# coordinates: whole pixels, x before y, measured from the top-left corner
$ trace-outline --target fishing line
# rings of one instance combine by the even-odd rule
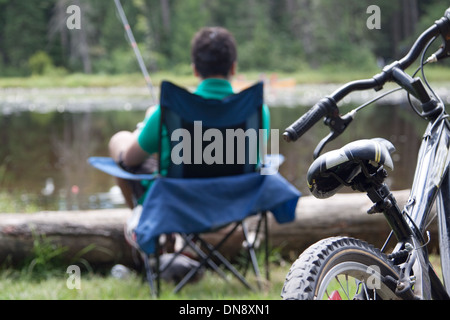
[[[115,0],[115,4],[119,14],[120,18],[125,29],[126,33],[134,52],[138,62],[140,68],[144,76],[146,83],[155,104],[157,100],[156,97],[154,87],[151,80],[150,76],[148,72],[141,54],[129,24],[122,6],[119,0]]]

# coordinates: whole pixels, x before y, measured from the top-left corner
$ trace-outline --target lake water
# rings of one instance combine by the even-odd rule
[[[61,210],[103,208],[123,206],[123,202],[112,177],[91,168],[87,163],[88,156],[107,156],[107,144],[110,137],[119,130],[132,130],[143,118],[146,108],[152,104],[145,88],[132,89],[126,88],[96,89],[82,89],[0,89],[0,211],[2,211],[1,202],[10,202],[4,210],[23,211],[27,205],[33,205],[42,210]],[[394,154],[395,168],[389,179],[392,189],[405,189],[410,187],[415,166],[418,147],[426,123],[417,117],[406,103],[405,95],[395,95],[361,111],[345,133],[327,147],[325,151],[340,147],[346,143],[356,139],[383,137],[393,142],[398,151]],[[280,138],[285,128],[294,121],[323,96],[335,90],[337,85],[303,86],[292,89],[276,90],[266,89],[266,100],[271,108],[271,127],[280,130]],[[280,170],[281,174],[298,187],[305,195],[309,194],[305,181],[306,172],[312,161],[312,152],[317,144],[327,133],[327,129],[319,123],[299,141],[291,144],[280,141],[280,152],[287,158]],[[345,112],[372,97],[374,93],[359,93],[346,101],[341,110]],[[444,97],[449,96],[445,90]]]

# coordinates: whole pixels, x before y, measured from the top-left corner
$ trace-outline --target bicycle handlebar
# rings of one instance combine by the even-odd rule
[[[331,95],[321,100],[290,126],[286,128],[283,135],[286,142],[296,141],[323,117],[335,117],[339,115],[337,103],[349,94],[355,91],[373,89],[377,91],[381,89],[385,83],[392,80],[398,83],[404,87],[411,87],[410,90],[418,94],[421,101],[425,103],[428,96],[421,92],[417,93],[409,81],[412,80],[403,70],[409,67],[417,59],[428,43],[432,39],[440,34],[444,37],[444,44],[433,56],[438,60],[448,57],[450,54],[450,7],[445,11],[445,15],[432,26],[422,33],[413,45],[407,55],[400,60],[383,68],[382,72],[376,75],[371,79],[359,80],[348,83],[336,91]]]
[[[337,111],[337,106],[335,101],[330,98],[324,98],[316,104],[307,112],[300,118],[285,130],[284,137],[288,142],[295,141],[306,132],[315,124],[321,119],[330,113]]]

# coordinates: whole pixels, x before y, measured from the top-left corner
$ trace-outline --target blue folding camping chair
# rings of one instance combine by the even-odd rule
[[[268,262],[268,237],[267,212],[271,212],[278,223],[287,223],[295,219],[295,210],[301,194],[275,170],[267,171],[267,162],[278,164],[280,157],[274,157],[254,160],[260,146],[250,137],[252,130],[259,133],[262,126],[263,84],[258,83],[247,89],[221,100],[203,98],[164,80],[161,86],[160,108],[161,112],[160,142],[164,132],[170,139],[171,162],[164,169],[160,159],[159,167],[161,172],[150,174],[133,174],[122,169],[111,158],[91,157],[88,162],[94,167],[116,177],[132,181],[141,180],[154,180],[142,205],[142,210],[135,233],[137,243],[144,259],[148,282],[154,294],[159,295],[161,275],[174,258],[161,269],[159,240],[162,235],[179,234],[184,240],[184,245],[173,257],[190,247],[198,256],[198,264],[184,275],[175,288],[176,293],[206,266],[225,276],[220,266],[224,266],[248,288],[253,288],[243,275],[220,252],[221,246],[238,230],[242,230],[249,261],[253,266],[259,287],[262,281],[255,253],[256,236],[250,241],[246,220],[251,217],[257,217],[256,233],[264,232],[265,246],[266,278],[269,279]],[[213,244],[208,243],[202,235],[226,228],[223,240]],[[237,132],[244,133],[242,142],[224,141]],[[154,257],[154,266],[150,262],[149,257]],[[206,134],[215,138],[204,139]],[[214,141],[214,150],[210,150]],[[224,138],[220,144],[219,137]]]

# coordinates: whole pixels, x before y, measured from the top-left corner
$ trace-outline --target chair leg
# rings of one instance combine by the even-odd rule
[[[199,238],[200,240],[203,244],[209,251],[208,259],[213,256],[214,256],[219,259],[222,264],[235,275],[237,279],[241,281],[241,283],[249,289],[253,290],[253,288],[237,269],[219,252],[220,247],[224,244],[237,228],[240,225],[242,225],[242,221],[241,223],[236,223],[234,227],[231,232],[230,232],[215,246],[213,246],[205,241],[203,239]]]
[[[155,298],[159,298],[160,292],[160,274],[161,276],[160,264],[159,249],[160,251],[159,241],[159,237],[156,242],[155,255],[154,253],[155,263],[155,271],[153,271],[150,261],[151,256],[141,251],[140,251],[143,262],[144,260],[144,265],[146,274],[146,278],[151,291],[151,295]]]
[[[177,286],[174,291],[175,293],[181,290],[184,286],[199,270],[203,266],[208,263],[214,270],[226,280],[226,276],[223,272],[211,259],[213,256],[219,259],[222,264],[229,270],[230,270],[237,279],[241,281],[241,283],[249,289],[253,290],[252,286],[248,282],[236,268],[230,263],[228,261],[218,250],[229,238],[241,223],[237,223],[231,231],[215,246],[213,246],[205,241],[199,236],[198,239],[204,247],[208,249],[208,254],[205,254],[199,247],[199,246],[192,241],[188,242],[189,246],[200,256],[202,260],[200,262],[199,266],[193,269],[182,279]],[[186,234],[184,237],[188,237]]]
[[[160,289],[161,279],[160,260],[160,249],[161,251],[160,242],[160,237],[159,235],[157,239],[156,240],[155,251],[155,255],[156,263],[155,261],[156,277],[156,295],[159,299]]]
[[[209,256],[213,256],[213,255],[220,260],[223,265],[234,274],[238,280],[240,280],[242,284],[248,288],[248,289],[253,290],[252,286],[251,286],[242,274],[218,251],[219,247],[219,246],[214,247],[209,244],[205,242],[205,245],[209,247],[207,248],[211,251]]]
[[[226,258],[218,252],[219,248],[226,242],[231,235],[236,229],[240,224],[236,224],[232,231],[227,234],[215,247],[205,241],[199,236],[198,239],[204,247],[208,249],[209,253],[207,254],[200,249],[200,247],[191,240],[187,243],[201,258],[200,264],[195,268],[191,270],[178,284],[174,291],[175,293],[180,291],[184,286],[205,264],[209,264],[221,277],[227,280],[225,273],[221,269],[221,268],[214,263],[211,259],[214,256],[219,259],[221,263],[237,277],[247,288],[252,289],[251,285],[245,279],[234,266],[230,264]],[[184,237],[188,237],[186,234]]]
[[[226,280],[226,276],[220,268],[212,261],[210,259],[197,245],[193,240],[193,235],[182,234],[183,239],[187,242],[183,248],[188,246],[194,250],[202,259],[197,267],[194,268],[189,271],[177,285],[174,290],[174,293],[178,293],[189,281],[193,277],[195,276],[204,265],[208,263],[213,269],[215,271],[222,277]]]
[[[150,262],[150,256],[144,253],[141,254],[141,255],[144,262],[145,271],[146,273],[146,277],[151,293],[152,296],[157,298],[159,295],[159,290],[156,289],[154,281],[156,277],[155,276],[152,270],[152,268]]]
[[[269,252],[269,235],[268,216],[266,210],[260,213],[260,217],[256,226],[255,235],[253,242],[249,241],[244,233],[244,236],[248,245],[247,250],[250,258],[254,254],[255,248],[255,244],[260,234],[260,232],[264,232],[264,239],[263,243],[264,249],[264,259],[265,277],[268,282],[270,279],[270,275]],[[255,261],[256,265],[256,259],[249,258],[244,269],[247,270],[248,264]],[[264,225],[264,229],[262,229],[262,225]]]
[[[194,250],[196,254],[198,254],[202,260],[200,261],[204,261],[215,271],[223,278],[226,279],[226,275],[225,274],[215,262],[207,258],[209,257],[205,254],[197,244],[193,241],[194,235],[190,235],[182,234],[183,239],[186,241],[185,247],[188,246]],[[207,244],[199,237],[197,237],[198,240],[202,242],[202,244]]]
[[[256,277],[257,279],[258,287],[260,290],[262,286],[262,282],[258,263],[256,255],[254,246],[258,236],[259,230],[259,223],[257,230],[255,238],[251,242],[248,236],[248,230],[247,226],[245,222],[242,222],[242,226],[245,240],[247,241],[247,249],[253,268]]]
[[[236,223],[232,230],[217,244],[214,246],[208,243],[201,238],[194,235],[180,234],[186,243],[182,249],[175,254],[177,255],[188,246],[194,250],[201,259],[198,266],[187,273],[174,289],[174,293],[179,292],[202,267],[207,264],[223,278],[226,280],[228,279],[222,269],[210,258],[215,257],[247,288],[253,290],[253,288],[239,271],[218,251],[222,245],[226,242],[236,229],[241,225],[243,230],[245,240],[247,241],[248,246],[247,250],[249,255],[249,259],[253,266],[259,289],[261,289],[263,283],[255,251],[255,243],[261,230],[261,224],[264,223],[264,227],[265,237],[264,241],[265,251],[265,267],[267,281],[269,278],[269,264],[268,257],[269,253],[268,242],[268,229],[267,212],[262,212],[256,230],[256,237],[251,242],[248,235],[248,228],[245,222]],[[147,260],[146,264],[147,276],[153,295],[159,298],[160,286],[160,274],[165,270],[160,270],[159,253],[159,238],[156,245],[156,270],[154,275]],[[205,253],[193,239],[199,239],[200,245],[208,249],[208,253]],[[175,258],[173,258],[165,267],[166,269]],[[153,280],[156,279],[156,288]]]
[[[268,222],[267,211],[265,211],[261,214],[263,215],[262,217],[264,221],[264,234],[265,240],[264,238],[265,250],[265,262],[266,280],[269,281],[270,281],[270,272],[269,267],[270,269],[269,262],[269,229]]]

